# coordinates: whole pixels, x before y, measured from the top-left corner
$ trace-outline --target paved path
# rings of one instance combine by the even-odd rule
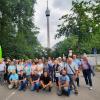
[[[80,80],[81,85],[79,89],[79,95],[77,96],[72,93],[70,97],[62,96],[60,97],[56,95],[56,90],[54,87],[51,93],[45,93],[41,91],[39,92],[41,93],[32,92],[28,89],[24,92],[20,92],[17,90],[8,90],[6,86],[0,86],[0,100],[100,100],[100,73],[97,73],[95,77],[93,79],[93,83],[94,85],[93,90],[89,90],[89,89],[85,87],[85,83],[83,78],[84,77],[80,76],[81,78],[81,82]]]

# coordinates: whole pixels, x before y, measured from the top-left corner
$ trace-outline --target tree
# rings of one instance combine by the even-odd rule
[[[74,53],[78,53],[76,50],[76,45],[78,40],[77,36],[74,35],[69,38],[66,38],[65,40],[58,43],[54,46],[53,56],[54,55],[56,57],[63,56],[63,54],[67,56],[68,54],[69,49],[72,49]]]
[[[31,58],[35,57],[37,53],[36,50],[41,49],[39,48],[40,44],[37,39],[37,35],[39,32],[37,27],[35,26],[34,21],[34,5],[36,2],[36,0],[0,0],[0,43],[3,49],[3,56],[5,57],[18,58]]]
[[[56,38],[60,38],[61,36],[70,37],[71,39],[71,35],[74,35],[78,37],[78,40],[76,46],[77,48],[75,49],[80,49],[81,52],[80,53],[86,52],[87,53],[91,53],[92,48],[96,47],[99,51],[100,47],[98,47],[98,43],[100,43],[99,40],[100,42],[100,37],[97,38],[98,34],[100,34],[100,12],[99,14],[100,10],[100,2],[98,0],[94,2],[90,1],[89,2],[83,1],[79,2],[78,0],[72,2],[72,7],[71,11],[74,13],[70,14],[69,14],[62,16],[63,17],[59,20],[63,20],[62,24],[58,26],[60,28],[57,31],[59,32],[56,34]]]

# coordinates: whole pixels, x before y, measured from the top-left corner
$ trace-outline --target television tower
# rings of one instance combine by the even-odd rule
[[[48,0],[47,1],[47,8],[45,14],[46,14],[47,22],[47,48],[50,48],[50,28],[49,23],[50,11],[48,5]]]

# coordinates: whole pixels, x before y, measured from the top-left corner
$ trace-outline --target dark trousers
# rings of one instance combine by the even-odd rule
[[[84,70],[83,69],[83,74],[86,84],[87,85],[88,85],[92,86],[92,82],[91,75],[91,71],[88,69]]]
[[[55,76],[56,86],[60,86],[58,84],[59,79],[60,78],[56,77]]]
[[[9,77],[10,77],[12,73],[8,73],[7,76],[7,80],[8,84],[10,84]]]
[[[76,79],[77,85],[78,86],[80,86],[79,81],[79,75]]]
[[[27,84],[27,79],[26,81],[22,81],[19,86],[19,89],[20,91],[25,89]]]

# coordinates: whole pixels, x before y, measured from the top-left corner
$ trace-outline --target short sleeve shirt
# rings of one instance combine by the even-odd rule
[[[48,84],[51,80],[50,76],[45,77],[42,75],[41,74],[40,80],[43,81],[44,84]]]
[[[32,82],[33,81],[35,81],[39,79],[39,75],[38,74],[36,75],[31,75]]]
[[[60,80],[61,84],[65,84],[67,81],[69,84],[70,80],[68,75],[64,75],[66,76],[60,76],[59,78],[59,82]]]
[[[10,75],[9,80],[18,80],[18,74],[11,74],[11,77]]]
[[[8,67],[8,71],[11,72],[15,70],[16,70],[16,66],[12,65],[9,65]]]
[[[78,69],[79,68],[81,64],[81,61],[78,59],[76,59],[72,61],[77,65]]]
[[[73,61],[72,64],[68,65],[70,64],[66,64],[67,73],[69,74],[73,74],[71,75],[75,74],[76,70],[78,70],[78,67]],[[71,67],[71,68],[70,69],[70,67]]]
[[[21,75],[23,76],[19,75],[19,80],[22,80],[26,78],[26,74]]]

